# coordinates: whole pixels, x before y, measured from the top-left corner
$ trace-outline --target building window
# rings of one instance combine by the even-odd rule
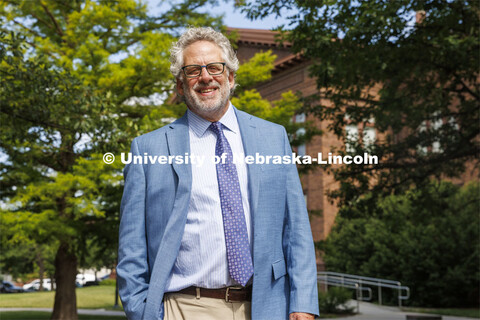
[[[436,133],[440,130],[444,124],[443,119],[440,117],[438,112],[435,112],[432,117],[432,120],[426,120],[422,122],[418,128],[418,130],[421,134],[426,133],[430,130],[430,134],[437,135]],[[431,145],[420,144],[417,149],[422,155],[427,155],[429,146],[432,153],[439,153],[443,151],[439,140],[435,139]],[[458,125],[455,123],[454,119],[450,119],[449,125],[453,126],[458,129]]]
[[[419,144],[417,148],[419,153],[423,155],[426,155],[428,152],[428,147],[421,144]],[[427,126],[426,121],[423,121],[419,126],[418,130],[420,133],[421,134],[425,133],[427,130]]]
[[[297,155],[303,156],[306,155],[306,147],[305,142],[297,147]],[[306,132],[305,128],[299,128],[296,132],[297,137],[302,137]]]
[[[306,119],[306,117],[304,113],[300,113],[302,114],[297,114],[295,117],[295,122],[298,123],[304,123]]]
[[[304,144],[302,144],[297,147],[297,155],[303,156],[306,155],[306,145]],[[295,117],[295,123],[304,123],[306,119],[306,117],[304,113],[300,113],[302,114],[297,114]],[[301,136],[305,135],[306,131],[305,128],[299,128],[296,132],[297,137],[301,137]]]
[[[436,117],[435,118],[431,123],[432,129],[434,132],[438,132],[443,125],[443,119],[440,117],[438,117],[438,113],[434,115]],[[432,151],[433,153],[437,153],[442,152],[442,147],[441,149],[440,141],[436,140],[432,142]]]
[[[358,130],[359,132],[357,125],[353,124],[351,124],[346,126],[346,152],[349,153],[354,153],[356,150],[355,146],[358,140]]]
[[[376,131],[374,127],[364,127],[363,132],[363,141],[364,147],[369,147],[373,145],[376,139]]]

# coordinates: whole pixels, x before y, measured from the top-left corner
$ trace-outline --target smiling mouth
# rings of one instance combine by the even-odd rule
[[[211,88],[207,89],[201,89],[200,92],[202,93],[206,93],[211,92],[217,90],[216,88]]]
[[[196,90],[200,95],[206,97],[211,97],[216,96],[216,91],[217,91],[220,89],[216,87],[202,87],[204,88],[196,89]]]

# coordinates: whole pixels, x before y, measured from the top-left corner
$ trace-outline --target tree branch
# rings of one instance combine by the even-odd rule
[[[463,80],[455,74],[454,74],[456,78],[461,84],[465,90],[467,92],[474,97],[477,101],[480,100],[480,96],[471,90]]]
[[[33,119],[29,118],[24,115],[10,113],[5,110],[7,109],[2,106],[2,108],[0,108],[0,112],[15,118],[15,117],[34,124],[36,125],[40,124],[46,127],[64,130],[67,131],[72,132],[69,128],[63,127],[59,125],[52,123],[47,122],[37,119]]]
[[[50,18],[50,19],[54,24],[56,30],[59,35],[62,36],[64,35],[63,32],[59,26],[55,18],[50,11],[46,5],[41,1],[40,0],[40,4],[46,13]]]
[[[12,21],[16,24],[22,27],[23,28],[36,36],[43,38],[39,33],[32,29],[19,22],[14,19]]]
[[[46,21],[39,17],[39,16],[32,12],[30,12],[31,15],[40,22],[41,22],[49,28],[49,29],[53,29],[53,26],[51,25]]]

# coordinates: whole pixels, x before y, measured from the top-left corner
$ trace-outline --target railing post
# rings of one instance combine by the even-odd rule
[[[324,275],[326,276],[325,287],[325,292],[328,292],[328,274]]]
[[[381,284],[382,283],[378,282],[378,291],[379,305],[382,305],[382,297]]]
[[[360,278],[359,282],[360,294],[360,298],[363,302],[363,296],[362,285],[362,281]]]
[[[401,297],[401,284],[399,281],[397,284],[399,288],[398,289],[398,300],[399,308],[403,307],[402,306]]]
[[[357,308],[357,313],[360,313],[359,306],[359,292],[362,292],[360,291],[359,291],[359,287],[358,283],[355,283],[356,291]]]

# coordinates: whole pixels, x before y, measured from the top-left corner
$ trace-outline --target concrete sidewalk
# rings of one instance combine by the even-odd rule
[[[405,320],[407,315],[428,315],[424,313],[407,312],[402,311],[397,307],[393,307],[381,306],[374,304],[366,302],[360,302],[360,313],[354,316],[347,317],[343,319],[362,320]],[[442,315],[442,320],[474,320],[474,318],[447,316]],[[350,301],[349,306],[356,308],[358,302],[354,301]],[[331,320],[338,320],[339,318],[332,319]]]
[[[92,315],[109,316],[121,316],[126,317],[124,311],[116,311],[101,309],[78,309],[78,314]],[[0,313],[2,312],[15,311],[36,311],[51,312],[54,310],[51,308],[0,308]]]

